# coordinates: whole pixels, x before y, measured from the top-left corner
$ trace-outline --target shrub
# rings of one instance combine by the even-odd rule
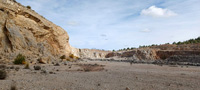
[[[4,70],[0,70],[0,80],[4,80],[7,76],[7,72]]]
[[[66,61],[73,61],[69,58],[67,58]]]
[[[70,54],[69,57],[76,60],[81,58],[78,58],[80,57],[75,56],[72,54]]]
[[[29,64],[30,63],[27,63],[24,68],[25,69],[30,69]]]
[[[71,58],[73,58],[76,57],[72,54],[71,53],[69,57]]]
[[[66,57],[67,56],[63,55],[59,58],[62,59],[66,59]]]
[[[25,56],[21,55],[23,54],[18,54],[13,63],[16,64],[25,64],[26,63],[25,60]]]
[[[31,9],[31,6],[25,6],[29,9]]]

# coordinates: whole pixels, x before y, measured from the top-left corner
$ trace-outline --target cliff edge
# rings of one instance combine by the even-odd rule
[[[64,55],[68,56],[71,52],[71,47],[69,44],[69,37],[66,31],[60,27],[47,20],[43,17],[38,14],[34,11],[18,3],[13,0],[0,0],[0,52],[0,59],[4,59],[5,60],[0,60],[1,61],[9,62],[15,58],[19,53],[25,55],[27,59],[32,60],[40,58],[47,58],[49,61],[56,60],[56,58],[62,56],[60,55]]]

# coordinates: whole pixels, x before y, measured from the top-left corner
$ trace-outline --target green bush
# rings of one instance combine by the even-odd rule
[[[26,64],[25,60],[25,56],[21,55],[23,54],[18,54],[13,63],[16,64]]]
[[[29,9],[31,9],[31,6],[25,6]]]

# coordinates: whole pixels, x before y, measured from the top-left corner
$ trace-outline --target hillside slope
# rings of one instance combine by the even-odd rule
[[[71,52],[71,48],[69,44],[69,37],[66,31],[60,27],[47,20],[32,10],[18,3],[13,0],[0,0],[0,52],[0,57],[1,61],[9,62],[15,58],[17,54],[21,53],[22,54],[26,56],[29,60],[35,60],[39,58],[47,58],[49,61],[56,60],[56,57],[60,57],[62,55],[69,55]]]

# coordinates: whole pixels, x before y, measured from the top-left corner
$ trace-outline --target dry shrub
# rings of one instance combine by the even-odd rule
[[[29,9],[31,9],[31,6],[25,6]]]
[[[30,69],[29,63],[27,63],[24,68],[25,69]]]
[[[0,80],[2,80],[6,79],[7,75],[7,72],[4,70],[0,70]]]
[[[75,59],[76,60],[80,58],[72,54],[71,54],[68,56],[72,59]]]
[[[66,57],[67,56],[63,55],[59,58],[62,59],[66,59]]]

